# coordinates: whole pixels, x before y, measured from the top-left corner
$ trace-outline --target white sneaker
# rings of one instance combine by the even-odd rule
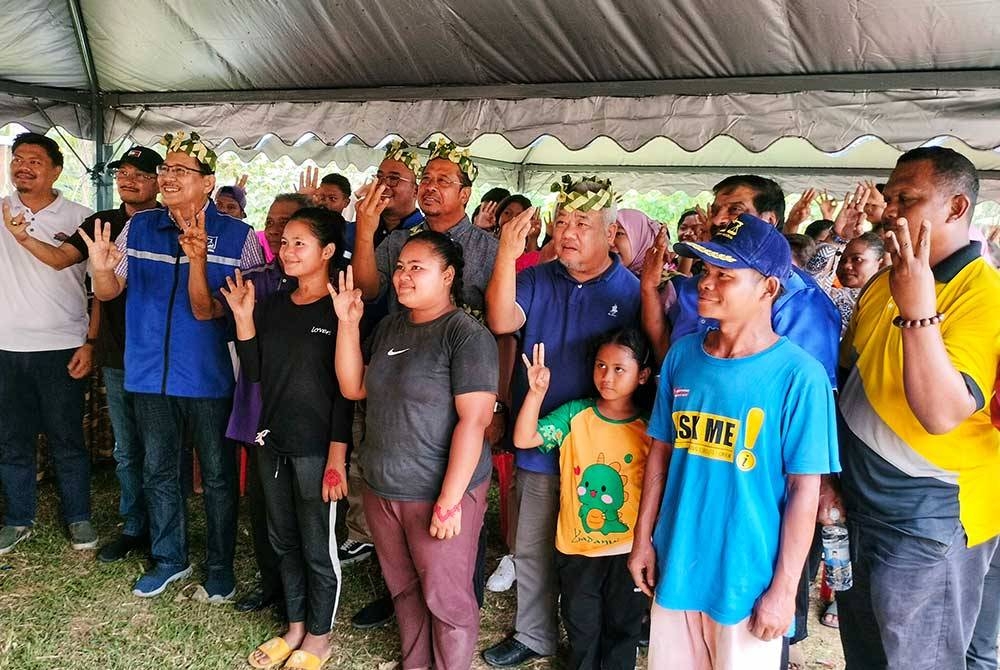
[[[512,555],[509,554],[502,557],[496,569],[489,578],[486,584],[486,589],[492,592],[503,592],[509,590],[516,580],[515,567]]]

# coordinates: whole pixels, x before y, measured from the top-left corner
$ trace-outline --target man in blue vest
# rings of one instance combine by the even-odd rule
[[[252,229],[237,219],[219,213],[209,196],[214,192],[216,156],[194,133],[164,136],[167,151],[164,163],[157,167],[159,189],[166,209],[136,213],[116,240],[111,239],[109,226],[95,226],[94,240],[87,238],[95,296],[101,300],[113,299],[128,285],[126,309],[125,389],[133,394],[145,454],[143,484],[148,506],[153,565],[136,583],[132,593],[145,598],[161,594],[170,582],[190,576],[186,531],[186,515],[179,468],[183,434],[193,434],[202,472],[207,523],[207,578],[204,585],[210,602],[225,602],[235,594],[233,568],[237,507],[237,471],[234,448],[224,439],[234,384],[222,303],[213,295],[238,268],[246,272],[263,264],[262,249]]]

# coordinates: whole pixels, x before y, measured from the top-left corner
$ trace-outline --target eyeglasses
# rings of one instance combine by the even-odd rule
[[[446,188],[452,185],[457,185],[462,186],[462,182],[457,180],[449,179],[445,177],[433,177],[429,175],[425,175],[420,178],[419,185],[422,186],[435,186],[439,188]]]
[[[16,168],[25,165],[32,169],[39,169],[43,167],[44,163],[42,160],[35,158],[24,159],[18,156],[14,156],[11,161],[11,165]]]
[[[199,170],[177,165],[159,164],[156,169],[157,175],[164,176],[170,176],[176,178],[180,178],[191,173],[203,176],[205,176],[203,172]]]
[[[138,180],[138,181],[151,182],[156,180],[156,176],[154,175],[141,172],[127,171],[119,169],[113,169],[108,172],[113,178],[119,181]]]
[[[376,174],[376,180],[390,188],[395,188],[401,182],[412,182],[412,180],[396,175],[392,175]]]

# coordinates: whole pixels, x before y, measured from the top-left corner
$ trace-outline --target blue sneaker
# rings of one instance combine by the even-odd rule
[[[182,568],[158,565],[139,577],[134,586],[133,594],[140,597],[153,597],[161,594],[171,582],[187,578],[193,573],[190,565]]]
[[[211,604],[223,604],[231,601],[234,597],[236,592],[235,585],[235,580],[232,574],[220,573],[210,573],[207,578],[204,587],[208,595],[207,602]]]

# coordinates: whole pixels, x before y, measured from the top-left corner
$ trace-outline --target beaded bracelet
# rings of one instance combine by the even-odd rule
[[[910,329],[921,328],[939,324],[945,319],[945,314],[941,313],[937,313],[933,316],[927,318],[907,320],[898,315],[893,319],[892,324],[897,327],[904,329]]]

